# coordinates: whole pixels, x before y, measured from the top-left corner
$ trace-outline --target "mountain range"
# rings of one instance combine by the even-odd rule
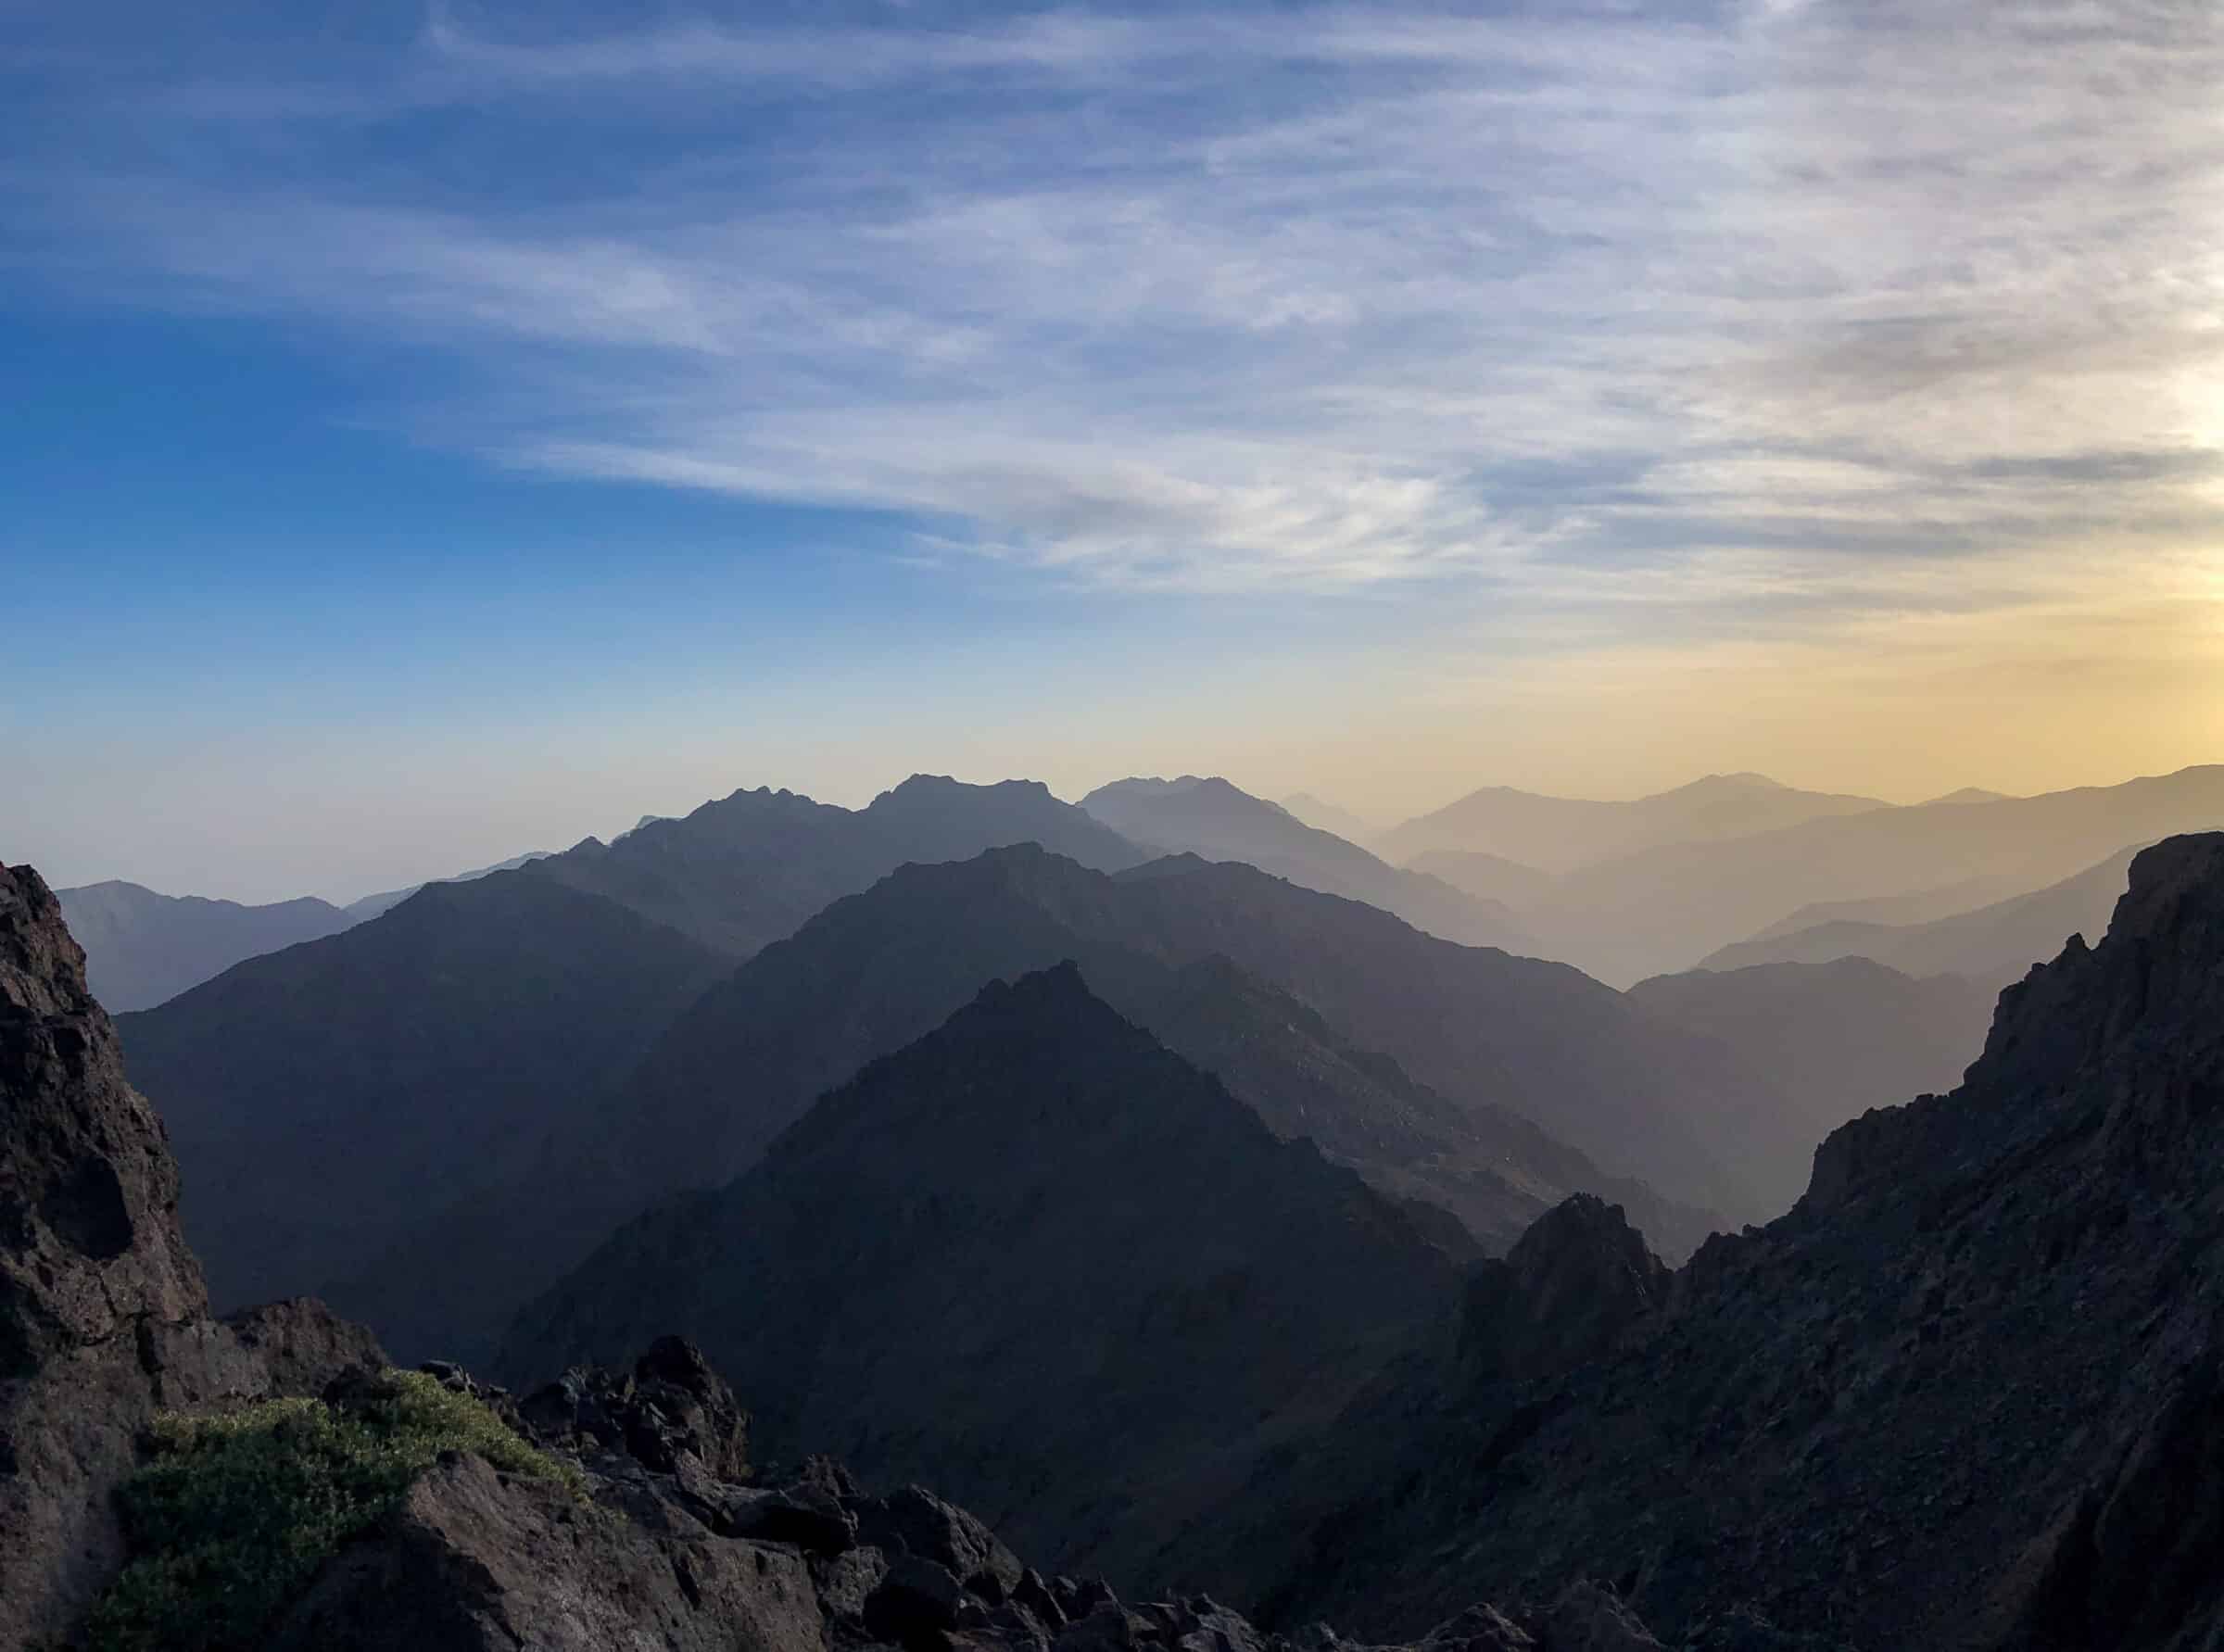
[[[1889,808],[1876,799],[1799,790],[1753,773],[1709,776],[1674,789],[1627,801],[1605,801],[1551,797],[1504,787],[1486,787],[1436,811],[1416,817],[1377,836],[1373,844],[1384,856],[1402,865],[1434,851],[1484,852],[1553,875],[1662,846],[1742,838],[1813,820]]]
[[[1283,807],[1243,791],[1222,778],[1185,776],[1177,779],[1129,778],[1100,788],[1083,798],[1080,806],[1131,840],[1164,853],[1193,853],[1208,860],[1242,862],[1313,889],[1362,901],[1402,917],[1417,928],[1465,945],[1492,946],[1533,956],[1538,944],[1502,902],[1476,897],[1428,873],[1394,867],[1349,840],[1306,824]]]
[[[1974,878],[2006,878],[2028,891],[2068,878],[2130,845],[2224,825],[2224,765],[2207,765],[2124,783],[1990,801],[1948,802],[1834,813],[1733,839],[1664,844],[1577,868],[1561,876],[1548,898],[1519,914],[1555,953],[1615,984],[1687,966],[1813,902],[1865,899],[1937,889]]]
[[[154,1006],[244,960],[339,932],[354,921],[346,911],[311,897],[261,905],[246,905],[229,901],[164,895],[133,883],[113,880],[57,891],[62,909],[86,953],[93,991],[115,1012]]]
[[[1428,1379],[1409,1372],[1378,1385],[1322,1435],[1325,1450],[1286,1454],[1238,1496],[1169,1540],[1164,1564],[1293,1623],[1329,1610],[1364,1635],[1394,1636],[1487,1579],[1516,1595],[1580,1560],[1670,1638],[1738,1610],[1813,1633],[1815,1646],[2180,1649],[2214,1646],[2224,1632],[2224,833],[2177,839],[2140,854],[2104,940],[2073,943],[2003,995],[1982,1054],[1954,1091],[1869,1114],[1834,1131],[1796,1208],[1764,1229],[1714,1239],[1673,1277],[1646,1262],[1612,1212],[1571,1210],[1472,1278],[1460,1334]]]
[[[1839,917],[1801,926],[1778,925],[1752,939],[1723,948],[1703,961],[1701,967],[1718,970],[1776,963],[1817,962],[1850,956],[1872,959],[1914,975],[1954,974],[1995,989],[2020,977],[2032,965],[2051,955],[2069,934],[2099,934],[2124,888],[2136,846],[2047,888],[1925,921],[1892,923]]]
[[[126,1562],[156,1569],[183,1603],[234,1562],[224,1520],[281,1506],[323,1451],[436,1393],[472,1431],[411,1467],[386,1504],[324,1543],[245,1647],[699,1646],[1324,1651],[1367,1646],[1441,1652],[1823,1652],[1909,1646],[2192,1652],[2224,1640],[2224,833],[2175,837],[2133,856],[2107,927],[2009,985],[1960,1084],[1839,1125],[1790,1211],[1665,1266],[1611,1201],[1573,1191],[1503,1248],[1346,1158],[1392,1124],[1429,1125],[1434,1060],[1538,1080],[1545,1060],[1700,1051],[1737,1070],[1830,1003],[1894,1005],[1933,986],[1860,960],[1687,974],[1619,995],[1569,970],[1424,937],[1389,915],[1243,867],[1177,856],[1106,875],[1029,844],[900,867],[739,966],[678,931],[526,869],[424,891],[372,924],[242,966],[208,988],[378,932],[431,942],[445,912],[497,901],[517,922],[428,954],[415,974],[475,1004],[465,973],[513,974],[546,906],[592,914],[588,950],[653,942],[715,977],[659,1035],[707,1055],[720,1004],[757,1028],[736,1054],[809,1067],[832,1026],[863,1046],[911,1012],[870,1008],[923,965],[954,980],[1023,934],[1090,946],[983,984],[807,1101],[736,1177],[658,1201],[515,1317],[501,1362],[522,1384],[574,1354],[628,1361],[505,1395],[443,1364],[403,1384],[366,1333],[297,1301],[214,1318],[188,1239],[202,1209],[86,980],[55,899],[32,872],[0,869],[0,1639],[67,1641]],[[1158,1605],[1030,1571],[979,1522],[924,1490],[872,1491],[814,1453],[833,1444],[889,1478],[929,1471],[979,1497],[1055,1569],[1095,1558]],[[176,1442],[207,1427],[255,1444],[256,1495],[182,1502],[175,1529],[132,1512],[195,1471]],[[639,966],[564,957],[526,989],[584,1004]],[[648,1330],[663,1309],[686,1318],[744,1379],[738,1397],[689,1343]],[[375,1013],[323,1058],[387,1061]],[[752,1471],[741,1412],[758,1408],[758,1447],[793,1467]],[[1165,1036],[1116,1001],[1156,992]],[[1371,1106],[1294,1140],[1290,1119]],[[780,1013],[816,1006],[783,1056]],[[1170,1045],[1226,1053],[1227,1079]],[[1252,1048],[1300,1009],[1304,1037]],[[1279,1092],[1282,1124],[1239,1086]],[[610,1035],[580,1028],[584,1065]]]

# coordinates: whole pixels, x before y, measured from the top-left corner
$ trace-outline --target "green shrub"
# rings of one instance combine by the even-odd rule
[[[363,1397],[341,1409],[310,1400],[277,1400],[215,1417],[164,1416],[155,1425],[155,1453],[119,1494],[133,1558],[93,1612],[87,1633],[95,1652],[217,1652],[251,1644],[339,1547],[400,1503],[416,1479],[447,1450],[474,1453],[499,1469],[585,1491],[578,1470],[533,1448],[484,1406],[419,1373],[387,1373]]]

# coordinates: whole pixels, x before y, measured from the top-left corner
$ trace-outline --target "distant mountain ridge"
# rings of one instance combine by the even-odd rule
[[[1702,962],[1702,969],[1725,969],[1788,962],[1818,963],[1847,956],[1866,957],[1909,974],[1962,976],[1994,990],[2021,977],[2033,965],[2051,955],[2069,934],[2100,934],[2122,889],[2140,845],[2125,849],[2098,864],[2047,888],[1921,924],[1889,924],[1836,920],[1762,936],[1724,948]]]
[[[308,897],[258,906],[193,896],[166,896],[134,883],[112,880],[56,891],[68,924],[85,952],[92,991],[111,1013],[145,1008],[165,1001],[246,958],[336,933],[355,921],[348,913],[322,901]]]
[[[985,849],[1031,840],[1099,870],[1116,870],[1147,859],[1144,851],[1079,807],[1057,800],[1041,782],[1014,780],[976,787],[943,776],[915,775],[858,811],[823,803],[786,789],[739,790],[677,819],[648,819],[607,846],[593,839],[535,864],[536,873],[607,898],[740,960],[787,934],[830,902],[866,887],[903,864],[966,858]]]
[[[1606,1176],[1643,1176],[1663,1197],[1739,1217],[1759,1207],[1710,1154],[1708,1119],[1762,1101],[1759,1086],[1710,1040],[1674,1028],[1566,966],[1443,941],[1367,904],[1304,889],[1243,864],[1173,857],[1107,876],[1029,845],[954,863],[904,867],[870,889],[837,902],[706,993],[644,1059],[612,1116],[625,1125],[591,1159],[600,1181],[637,1179],[645,1198],[735,1173],[828,1087],[938,1024],[988,981],[1078,958],[1100,991],[1131,1015],[1164,991],[1165,972],[1220,955],[1245,976],[1310,1008],[1348,1047],[1394,1060],[1411,1081],[1468,1108],[1505,1107],[1590,1157]]]
[[[1365,902],[1445,939],[1535,955],[1538,942],[1503,902],[1477,898],[1440,878],[1391,865],[1355,843],[1307,824],[1281,806],[1252,795],[1219,776],[1183,776],[1174,779],[1132,777],[1103,786],[1083,798],[1080,806],[1132,841],[1169,853],[1194,853],[1209,860],[1238,861],[1316,890]]]
[[[1941,887],[1975,877],[2007,877],[2032,890],[2072,877],[2130,844],[2224,826],[2224,765],[2205,765],[2121,783],[1993,801],[1885,808],[1821,818],[1727,841],[1673,844],[1588,865],[1562,876],[1546,902],[1522,915],[1565,957],[1611,983],[1688,966],[1811,902],[1864,899]]]
[[[1752,773],[1709,776],[1668,791],[1625,801],[1562,799],[1504,787],[1486,787],[1433,813],[1414,818],[1379,836],[1373,846],[1387,859],[1408,865],[1425,853],[1446,851],[1488,853],[1548,873],[1563,874],[1599,861],[1667,844],[1740,838],[1814,819],[1889,808],[1879,800],[1857,796],[1801,791]]]

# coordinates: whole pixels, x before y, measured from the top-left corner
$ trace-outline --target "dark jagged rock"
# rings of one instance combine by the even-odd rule
[[[1470,1275],[1462,1318],[1461,1356],[1469,1369],[1481,1380],[1537,1378],[1561,1372],[1610,1351],[1625,1329],[1663,1305],[1671,1275],[1625,1220],[1623,1211],[1588,1195],[1575,1195],[1539,1220],[1502,1260],[1484,1263]]]
[[[1263,1633],[1233,1609],[1201,1595],[1129,1605],[1101,1581],[1046,1580],[1026,1568],[978,1519],[916,1486],[876,1496],[824,1458],[775,1485],[745,1485],[706,1478],[693,1461],[667,1470],[660,1444],[624,1438],[610,1448],[562,1418],[541,1429],[528,1402],[517,1424],[546,1449],[573,1457],[583,1474],[587,1506],[548,1482],[501,1474],[474,1457],[447,1457],[411,1490],[404,1505],[331,1560],[263,1645],[262,1652],[631,1652],[649,1646],[670,1652],[861,1652],[878,1646],[918,1652],[1631,1652],[1657,1646],[1611,1590],[1579,1583],[1545,1608],[1473,1607],[1407,1648],[1362,1648],[1317,1625],[1289,1638]],[[722,1512],[776,1504],[835,1508],[847,1522],[848,1541],[830,1546],[800,1534],[726,1528]],[[1721,1642],[1744,1652],[1789,1652],[1790,1642]],[[666,1366],[682,1344],[666,1342],[634,1368]],[[691,1349],[686,1362],[723,1390]]]
[[[64,926],[57,899],[31,868],[0,866],[0,1646],[19,1646],[65,1632],[121,1563],[121,1535],[109,1495],[136,1462],[135,1436],[158,1409],[294,1391],[347,1360],[375,1356],[375,1344],[310,1304],[278,1305],[231,1329],[210,1319],[199,1267],[179,1230],[179,1176],[154,1110],[126,1081],[113,1028],[85,987],[82,954]]]
[[[528,1394],[515,1406],[518,1415],[536,1433],[577,1450],[585,1444],[630,1456],[660,1473],[676,1473],[683,1460],[711,1478],[739,1481],[748,1472],[748,1419],[727,1385],[690,1342],[669,1336],[656,1340],[626,1374],[584,1365]]]
[[[1537,1592],[1578,1568],[1612,1579],[1655,1628],[1701,1646],[1831,1645],[2180,1652],[2224,1638],[2224,834],[2172,839],[2140,855],[2104,941],[2071,944],[2003,996],[1983,1054],[1958,1091],[1856,1119],[1823,1145],[1807,1197],[1775,1225],[1711,1241],[1600,1356],[1570,1369],[1452,1367],[1438,1400],[1380,1396],[1330,1433],[1374,1427],[1373,1461],[1323,1460],[1340,1490],[1295,1478],[1254,1487],[1293,1513],[1262,1517],[1241,1498],[1183,1539],[1241,1553],[1246,1517],[1275,1532],[1255,1583],[1279,1617],[1319,1611],[1396,1634],[1427,1622],[1488,1577],[1496,1589]]]

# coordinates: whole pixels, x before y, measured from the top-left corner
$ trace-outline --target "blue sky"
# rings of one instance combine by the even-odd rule
[[[1280,6],[7,6],[0,32],[1,748],[18,776],[0,848],[69,883],[106,876],[242,897],[352,892],[613,828],[749,783],[859,801],[914,768],[1041,776],[1069,795],[1129,770],[1219,769],[1264,792],[1308,787],[1388,816],[1495,781],[1622,795],[1723,767],[1889,795],[2101,781],[2224,753],[2224,22],[2196,4]]]

